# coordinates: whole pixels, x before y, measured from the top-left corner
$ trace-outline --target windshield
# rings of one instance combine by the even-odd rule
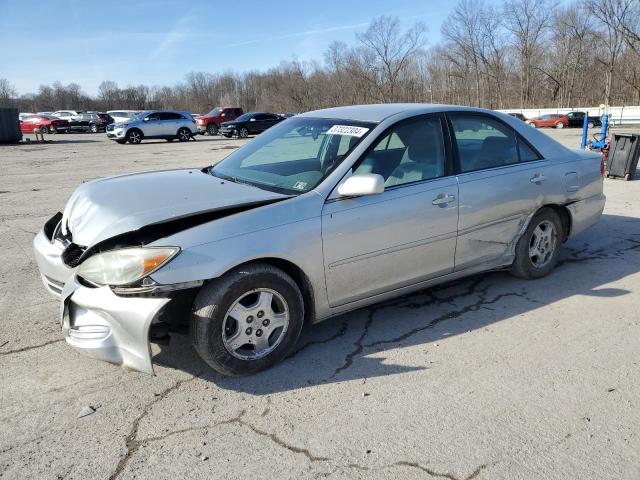
[[[239,122],[247,121],[255,115],[251,113],[246,113],[236,118],[234,121]]]
[[[139,120],[141,119],[148,114],[152,112],[153,111],[144,111],[135,114],[128,119],[131,120]]]
[[[269,129],[210,169],[211,175],[240,183],[244,183],[272,191],[289,194],[299,194],[309,191],[319,184],[358,144],[374,128],[374,124],[338,119],[325,119],[301,117],[293,117]]]
[[[215,108],[211,110],[207,115],[214,116],[218,116],[222,111],[222,109],[220,108]]]

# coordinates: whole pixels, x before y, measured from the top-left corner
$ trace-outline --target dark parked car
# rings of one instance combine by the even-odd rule
[[[585,112],[577,111],[573,111],[566,114],[569,120],[569,127],[582,127],[584,122]],[[596,116],[588,116],[588,127],[591,128],[601,125],[601,121],[600,117]]]
[[[509,115],[518,119],[522,121],[526,121],[527,119],[523,114],[519,113],[509,113]]]
[[[84,112],[72,117],[68,120],[69,124],[69,130],[89,131],[93,133],[106,130],[106,127],[109,123],[113,123],[113,119],[109,114],[90,112]]]
[[[240,138],[245,138],[252,134],[259,134],[276,124],[284,120],[284,117],[272,113],[254,112],[250,112],[242,115],[233,121],[225,122],[221,124],[220,133],[228,138],[236,135]]]

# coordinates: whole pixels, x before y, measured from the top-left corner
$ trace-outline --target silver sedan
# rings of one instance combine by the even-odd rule
[[[194,348],[211,367],[227,375],[249,374],[269,367],[291,353],[304,325],[399,295],[486,270],[508,269],[516,276],[532,279],[546,276],[556,264],[562,243],[598,221],[604,206],[602,166],[600,156],[568,149],[513,117],[487,110],[447,106],[407,104],[342,107],[316,111],[293,117],[268,130],[214,166],[200,169],[162,171],[119,176],[87,182],[74,191],[64,211],[53,216],[34,240],[36,257],[45,287],[61,298],[61,323],[67,343],[93,357],[153,373],[150,342],[162,342],[188,324]]]

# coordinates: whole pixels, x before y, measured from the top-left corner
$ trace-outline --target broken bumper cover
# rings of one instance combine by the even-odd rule
[[[64,264],[61,257],[64,246],[58,241],[50,241],[42,229],[34,238],[34,252],[43,283],[49,292],[61,299],[62,328],[66,342],[82,353],[97,359],[126,366],[133,369],[153,374],[149,336],[149,331],[151,324],[171,298],[155,296],[120,296],[115,294],[110,287],[90,287],[80,284],[75,276],[75,271]]]
[[[82,353],[97,359],[125,366],[150,374],[154,373],[151,358],[151,352],[149,340],[149,330],[152,323],[170,299],[166,297],[124,297],[116,295],[109,286],[92,288],[81,285],[75,277],[66,283],[62,291],[62,302],[61,309],[63,332],[67,343]]]

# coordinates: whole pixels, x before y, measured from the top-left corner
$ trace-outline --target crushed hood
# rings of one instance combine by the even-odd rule
[[[74,244],[89,247],[111,237],[138,230],[143,227],[207,213],[248,205],[288,198],[288,196],[220,179],[196,169],[184,169],[125,175],[96,180],[83,184],[73,193],[64,210],[62,221],[62,230],[64,234],[71,233]]]

